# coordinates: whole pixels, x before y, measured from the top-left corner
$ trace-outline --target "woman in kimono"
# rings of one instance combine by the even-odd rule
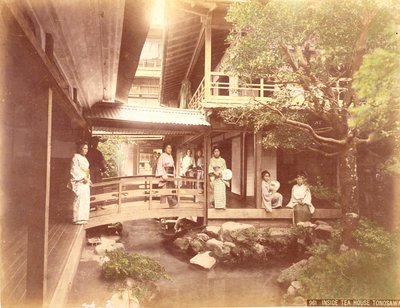
[[[262,194],[262,202],[263,206],[267,213],[272,212],[272,209],[274,209],[282,207],[283,196],[279,193],[277,191],[279,188],[279,182],[275,180],[271,180],[269,171],[264,170],[261,174],[262,180],[261,184]]]
[[[73,224],[86,224],[89,218],[90,204],[90,185],[91,183],[90,178],[89,163],[85,156],[88,151],[88,144],[84,142],[80,142],[78,145],[78,153],[74,154],[71,162],[70,177],[70,181],[68,187],[74,192],[75,196],[73,204]]]
[[[158,185],[159,188],[175,188],[174,181],[168,180],[175,177],[175,168],[174,161],[172,155],[172,146],[168,143],[164,148],[164,152],[160,156],[157,163],[156,176],[160,178]],[[165,203],[168,201],[169,206],[172,207],[176,205],[177,201],[175,196],[167,196],[165,195],[160,197],[160,203]]]
[[[210,178],[210,184],[213,191],[213,195],[214,205],[216,209],[226,209],[226,187],[229,187],[229,182],[222,179],[222,172],[227,169],[225,160],[220,156],[220,150],[218,147],[214,147],[213,152],[213,156],[210,160],[208,171]]]
[[[315,211],[315,209],[311,202],[311,193],[306,181],[305,177],[299,174],[296,179],[297,183],[293,186],[291,196],[290,202],[285,206],[294,209],[293,216],[293,221],[295,225],[299,222],[303,222],[310,221],[312,215]]]

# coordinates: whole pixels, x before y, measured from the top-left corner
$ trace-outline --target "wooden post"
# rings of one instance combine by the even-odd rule
[[[51,88],[45,88],[40,92],[44,95],[38,95],[35,101],[35,108],[33,108],[32,121],[34,124],[32,127],[32,157],[34,160],[32,166],[32,180],[31,184],[32,200],[32,204],[27,204],[28,226],[27,265],[26,299],[28,305],[32,307],[43,306],[47,285],[48,236],[49,222],[50,182],[50,178],[52,113],[52,101],[53,94]]]
[[[211,57],[212,48],[211,44],[212,36],[211,30],[212,32],[211,21],[211,16],[207,16],[205,22],[205,69],[204,73],[205,79],[205,99],[207,99],[211,94],[211,72],[212,68]]]
[[[240,190],[241,197],[243,200],[246,198],[247,182],[247,159],[246,138],[246,134],[245,132],[241,134],[241,142],[240,146],[241,152],[241,167],[240,171],[241,173],[240,178],[241,176],[240,185],[241,185]]]
[[[254,136],[254,169],[255,167],[254,174],[254,193],[256,208],[262,208],[261,189],[261,180],[260,176],[261,174],[262,146],[261,142],[262,138],[262,134],[261,132],[257,132]]]
[[[150,183],[149,192],[149,205],[148,209],[151,210],[152,203],[153,191],[153,178],[150,178],[150,182],[148,183]]]
[[[121,213],[122,197],[122,179],[119,179],[118,188],[118,213]]]
[[[260,80],[260,97],[264,97],[264,80],[262,77]]]
[[[209,162],[211,155],[211,138],[209,132],[204,135],[204,166],[204,186],[203,184],[204,191],[204,195],[205,197],[203,206],[204,216],[204,224],[207,225],[208,223],[208,209],[210,202],[210,192],[209,181],[208,168]]]

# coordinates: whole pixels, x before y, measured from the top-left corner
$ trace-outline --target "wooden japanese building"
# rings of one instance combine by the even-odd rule
[[[65,186],[68,180],[70,159],[75,151],[75,142],[80,139],[87,139],[94,133],[133,135],[164,135],[166,141],[173,143],[177,163],[184,148],[202,149],[208,162],[213,144],[222,146],[222,155],[234,174],[228,196],[231,206],[224,212],[210,208],[208,184],[204,194],[193,188],[174,192],[180,202],[176,209],[165,209],[151,198],[161,192],[153,190],[152,177],[120,178],[109,184],[117,187],[97,197],[99,201],[113,199],[116,207],[92,213],[89,227],[106,223],[135,219],[165,216],[199,216],[211,223],[234,220],[269,223],[280,222],[290,223],[292,211],[285,209],[268,214],[261,208],[260,177],[261,170],[267,169],[281,181],[283,191],[289,187],[288,183],[299,168],[311,170],[316,167],[311,158],[305,159],[273,149],[262,149],[261,142],[262,133],[255,134],[242,128],[225,125],[218,116],[218,110],[234,105],[247,103],[254,94],[266,101],[271,99],[267,94],[275,89],[262,80],[249,88],[240,88],[238,80],[219,71],[219,66],[227,47],[224,41],[230,29],[224,18],[230,1],[167,1],[167,7],[160,89],[161,106],[146,106],[136,107],[127,105],[141,51],[149,29],[152,0],[80,1],[65,1],[3,0],[0,5],[0,69],[0,134],[2,149],[0,153],[1,249],[1,304],[5,306],[54,307],[62,306],[76,270],[85,236],[85,228],[71,224],[72,196]],[[341,216],[339,210],[317,208],[316,217],[331,219]],[[192,88],[190,100],[180,100],[182,82],[188,82]],[[334,161],[320,162],[330,165],[334,171]],[[328,179],[335,180],[335,173],[328,174]],[[139,204],[134,198],[140,195]]]

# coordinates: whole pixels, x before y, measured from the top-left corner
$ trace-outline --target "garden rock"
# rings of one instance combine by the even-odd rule
[[[210,238],[207,234],[203,233],[199,233],[194,237],[204,242],[208,241]]]
[[[180,250],[185,251],[189,248],[189,243],[190,245],[189,239],[185,237],[181,238],[178,238],[173,242],[175,246],[179,248]]]
[[[286,293],[288,297],[294,297],[296,296],[298,292],[297,293],[297,289],[295,289],[291,284],[288,288]]]
[[[333,227],[329,225],[321,224],[315,228],[315,233],[317,238],[321,239],[326,240],[332,237]]]
[[[277,282],[283,285],[288,286],[290,285],[292,281],[296,281],[300,274],[306,269],[309,260],[303,259],[284,270],[283,269],[281,273],[277,280]]]
[[[120,307],[135,308],[139,308],[140,306],[138,299],[134,297],[131,295],[129,290],[126,290],[121,292],[113,294],[110,301],[112,307]]]
[[[306,228],[313,228],[317,227],[317,225],[312,223],[308,221],[306,222],[299,222],[298,221],[297,226],[300,226]]]
[[[264,246],[258,243],[256,243],[253,247],[254,252],[259,256],[263,256],[265,251]]]
[[[190,263],[201,267],[205,269],[210,270],[216,263],[216,259],[210,255],[212,253],[209,251],[205,251],[207,252],[199,253],[197,255],[190,259]]]
[[[229,245],[225,245],[225,243],[217,240],[215,239],[211,239],[206,242],[206,247],[210,250],[220,259],[224,259],[229,257],[230,256],[231,248]]]
[[[300,281],[293,281],[291,284],[291,286],[295,288],[297,290],[298,290],[302,289],[302,285]]]
[[[241,242],[246,240],[247,239],[243,232],[248,230],[250,231],[255,230],[254,226],[250,224],[245,224],[233,222],[227,222],[222,225],[219,233],[221,240],[226,241],[237,242]]]
[[[204,250],[205,245],[204,241],[197,239],[199,238],[194,238],[194,239],[190,241],[190,246],[194,252],[198,253],[199,252],[203,250]]]
[[[104,256],[106,255],[106,252],[108,252],[119,249],[124,249],[124,245],[121,243],[117,243],[113,242],[115,243],[103,243],[95,247],[95,252],[97,255]]]
[[[218,238],[219,236],[219,234],[221,227],[217,226],[207,226],[205,229],[205,233],[211,237],[214,238]]]
[[[329,225],[327,222],[321,220],[316,220],[315,223],[317,225],[322,225],[320,224]]]

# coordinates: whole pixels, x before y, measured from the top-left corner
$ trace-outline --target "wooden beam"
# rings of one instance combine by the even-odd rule
[[[34,101],[35,106],[32,118],[34,123],[32,137],[32,156],[35,160],[32,170],[32,180],[31,184],[32,200],[32,204],[27,205],[28,224],[27,265],[27,272],[26,297],[28,305],[34,307],[43,305],[47,287],[47,270],[48,248],[49,209],[50,195],[50,175],[52,113],[53,93],[51,88],[43,88]]]
[[[208,209],[210,205],[211,197],[211,193],[210,188],[211,190],[210,183],[210,179],[208,173],[208,167],[210,159],[212,154],[211,151],[211,137],[209,133],[208,132],[205,136],[204,143],[204,153],[205,163],[204,178],[205,182],[204,185],[205,201],[205,205],[207,209],[207,213],[208,213]]]
[[[229,208],[224,211],[219,210],[215,209],[209,209],[208,214],[208,219],[227,219],[231,220],[238,219],[266,219],[271,220],[280,219],[293,220],[293,209],[285,208],[273,210],[269,214],[263,209],[245,208],[241,208],[229,209]],[[311,219],[340,219],[342,215],[341,209],[319,209],[317,208]]]
[[[260,175],[262,170],[261,166],[262,154],[262,146],[261,142],[262,138],[262,132],[258,132],[254,134],[254,189],[255,195],[254,193],[256,204],[256,208],[262,208],[261,189],[261,180]]]
[[[204,44],[204,37],[205,27],[204,24],[200,31],[197,41],[196,45],[195,50],[190,61],[190,62],[189,66],[185,75],[185,78],[188,78],[191,74],[196,64],[201,51]]]
[[[247,175],[247,160],[246,141],[246,133],[242,131],[241,136],[240,144],[241,156],[241,173],[240,190],[241,198],[244,199],[246,198],[247,180],[246,173]]]
[[[212,36],[211,21],[211,17],[207,15],[205,22],[205,65],[204,70],[205,82],[205,99],[207,99],[208,98],[210,94],[211,76],[212,65],[211,61],[212,51]]]

